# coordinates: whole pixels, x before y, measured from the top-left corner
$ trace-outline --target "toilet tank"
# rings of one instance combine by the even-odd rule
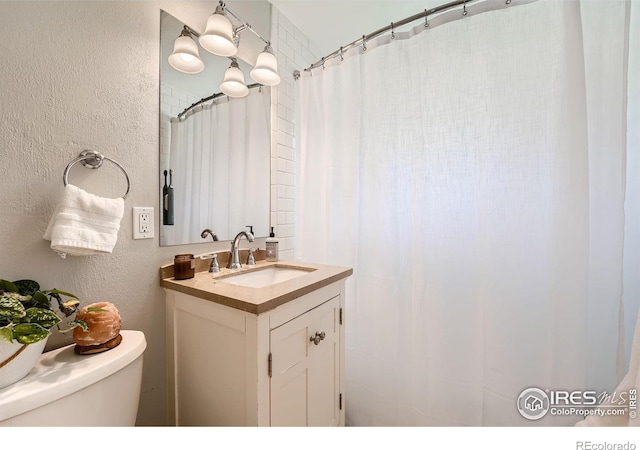
[[[143,353],[146,348],[146,339],[141,331],[121,330],[122,340],[120,345],[106,352],[90,355],[76,355],[72,345],[44,353],[37,364],[25,378],[0,390],[0,426],[131,426],[135,425],[140,394],[143,362]]]

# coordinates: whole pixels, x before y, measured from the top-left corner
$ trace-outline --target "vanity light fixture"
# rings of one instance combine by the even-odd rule
[[[236,58],[231,58],[232,60],[230,67],[226,70],[223,82],[221,83],[220,88],[222,92],[230,97],[244,97],[248,95],[249,90],[245,83],[244,76],[238,65]]]
[[[184,73],[191,74],[196,74],[201,72],[204,68],[204,64],[199,55],[198,47],[188,27],[185,25],[180,35],[174,42],[174,49],[168,59],[169,64],[177,70]]]
[[[279,84],[281,80],[277,72],[277,61],[269,44],[267,45],[263,51],[263,52],[258,55],[255,67],[251,70],[250,75],[254,81],[264,85],[271,86]]]
[[[169,64],[178,71],[189,74],[198,74],[204,69],[204,64],[199,55],[198,48],[195,37],[204,49],[215,55],[229,57],[232,61],[230,67],[226,70],[224,80],[220,87],[223,92],[231,97],[244,97],[249,93],[244,80],[244,76],[234,56],[237,55],[240,33],[245,30],[249,30],[263,41],[266,45],[262,53],[258,55],[256,63],[250,74],[253,80],[262,85],[273,86],[279,84],[281,80],[277,72],[277,61],[269,42],[256,32],[249,24],[227,8],[222,0],[221,0],[215,11],[208,19],[205,30],[201,35],[185,25],[180,36],[175,40],[174,50],[168,59]],[[226,12],[242,24],[238,26],[234,26],[227,16]]]

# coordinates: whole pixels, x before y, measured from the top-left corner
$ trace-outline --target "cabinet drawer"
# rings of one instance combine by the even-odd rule
[[[286,304],[279,307],[270,313],[269,318],[269,327],[272,330],[293,319],[315,308],[333,298],[340,295],[340,284],[334,283],[324,287],[291,301]]]

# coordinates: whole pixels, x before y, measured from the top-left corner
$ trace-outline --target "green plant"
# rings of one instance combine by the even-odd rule
[[[32,280],[20,280],[12,282],[0,279],[0,339],[10,342],[16,341],[23,344],[31,344],[46,338],[55,325],[60,332],[67,332],[78,326],[88,332],[88,327],[85,322],[78,320],[69,321],[65,329],[60,327],[61,320],[57,313],[62,313],[66,318],[75,313],[80,303],[77,297],[73,294],[56,289],[48,290],[41,290],[39,284]],[[56,311],[53,306],[55,300],[58,311]],[[66,301],[63,297],[67,297]]]

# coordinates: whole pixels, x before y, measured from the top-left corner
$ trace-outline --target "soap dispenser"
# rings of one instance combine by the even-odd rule
[[[279,245],[278,240],[275,236],[274,231],[274,227],[271,227],[271,231],[269,236],[266,240],[266,253],[265,257],[266,261],[274,262],[272,261],[278,261],[279,248],[278,247]]]

